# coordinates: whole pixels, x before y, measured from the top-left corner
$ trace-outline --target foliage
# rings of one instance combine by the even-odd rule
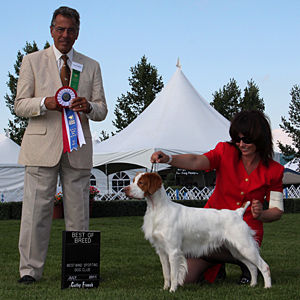
[[[89,198],[92,199],[93,199],[99,194],[99,190],[94,186],[90,186],[89,194]]]
[[[106,131],[102,130],[100,134],[99,138],[101,141],[101,142],[105,140],[109,139],[109,135]]]
[[[63,195],[60,191],[59,193],[55,195],[54,204],[54,205],[58,205],[63,204]]]
[[[10,205],[11,207],[10,203],[0,203],[0,220],[9,220],[10,218]]]
[[[106,280],[96,289],[69,289],[61,290],[61,263],[62,231],[65,225],[63,219],[53,220],[47,259],[41,281],[32,285],[24,286],[17,283],[19,276],[18,268],[19,262],[18,241],[20,224],[20,220],[10,220],[0,221],[0,263],[1,267],[0,299],[16,299],[20,300],[29,299],[93,299],[118,300],[124,299],[133,300],[137,299],[150,300],[154,299],[159,300],[184,300],[239,299],[248,300],[253,299],[268,300],[299,299],[299,267],[300,254],[299,249],[300,245],[299,234],[300,219],[298,214],[284,214],[281,220],[264,226],[265,234],[261,252],[262,256],[270,266],[273,285],[271,289],[264,289],[262,277],[258,277],[258,286],[250,289],[249,285],[241,286],[236,284],[240,275],[240,269],[230,264],[226,265],[227,276],[225,280],[220,280],[212,284],[205,282],[181,286],[174,294],[162,290],[163,280],[160,262],[158,256],[155,251],[145,239],[141,229],[143,221],[142,217],[104,218],[90,219],[90,230],[101,230],[100,263],[100,277]]]
[[[220,89],[213,94],[213,100],[210,104],[220,113],[229,120],[231,120],[235,114],[243,110],[257,110],[264,111],[265,107],[263,99],[259,97],[259,89],[253,80],[247,81],[247,85],[244,90],[244,94],[242,98],[242,93],[235,79],[230,79],[229,83],[223,86],[222,90]]]
[[[300,171],[300,85],[294,85],[291,90],[290,94],[292,97],[291,102],[289,105],[289,121],[284,117],[282,117],[282,123],[280,126],[288,135],[292,140],[292,145],[294,146],[288,145],[284,145],[278,140],[278,145],[282,153],[285,160],[290,161],[292,158],[295,163],[298,163],[298,171]]]
[[[92,218],[113,217],[138,216],[143,216],[145,213],[147,204],[145,200],[116,200],[112,201],[95,201],[93,205],[92,215],[91,216]],[[22,202],[10,202],[8,203],[0,203],[0,220],[17,219],[21,219],[22,206]],[[284,199],[284,209],[285,213],[300,213],[300,199]],[[172,202],[174,202],[193,207],[198,207],[203,208],[207,201],[205,200],[176,200]],[[177,186],[170,187],[174,189],[180,189],[183,187]],[[268,208],[266,201],[264,204],[264,209]]]
[[[166,180],[164,182],[164,187],[166,188],[172,186],[174,186],[176,182],[176,178],[174,173],[168,173],[166,177]]]
[[[19,117],[15,114],[14,109],[14,102],[16,97],[17,89],[17,84],[21,65],[24,55],[35,52],[39,50],[37,45],[35,41],[33,41],[32,46],[28,41],[23,49],[24,54],[19,50],[17,54],[17,58],[14,65],[15,75],[14,75],[9,72],[8,75],[9,81],[8,79],[7,85],[10,91],[10,95],[6,94],[4,97],[5,99],[6,105],[9,109],[14,119],[8,121],[8,128],[5,130],[9,132],[11,139],[19,145],[21,145],[21,143],[25,130],[27,126],[28,122],[27,118]],[[49,43],[47,41],[43,49],[50,47]]]
[[[89,199],[93,199],[99,194],[99,190],[94,186],[90,186],[89,193]],[[63,203],[63,195],[60,191],[59,193],[55,195],[54,205],[58,205]]]
[[[117,98],[117,103],[114,111],[116,118],[112,123],[116,127],[118,132],[128,126],[138,115],[144,111],[155,98],[156,94],[160,92],[164,86],[163,84],[162,77],[158,75],[157,69],[149,63],[148,64],[147,59],[144,54],[141,60],[136,66],[130,68],[132,75],[128,80],[131,87],[131,91],[126,93],[127,95],[122,94],[121,98]]]
[[[239,111],[238,108],[238,104],[240,99],[241,93],[241,91],[237,85],[237,83],[235,79],[230,79],[230,81],[225,87],[224,85],[222,90],[220,89],[213,94],[213,102],[210,103],[214,108],[226,118],[229,120]]]
[[[247,81],[247,85],[244,90],[244,97],[240,100],[239,104],[240,110],[258,110],[263,112],[265,109],[265,107],[263,99],[259,97],[259,89],[258,87],[253,80],[252,78],[250,81]]]

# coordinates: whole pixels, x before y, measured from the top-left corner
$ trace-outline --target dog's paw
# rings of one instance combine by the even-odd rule
[[[164,285],[163,290],[169,290],[170,286],[168,285]]]

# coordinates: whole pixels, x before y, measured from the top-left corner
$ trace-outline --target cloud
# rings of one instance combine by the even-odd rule
[[[292,140],[282,129],[278,128],[279,129],[274,129],[272,132],[273,136],[274,150],[276,152],[280,152],[280,149],[278,148],[277,141],[279,140],[282,144],[287,145],[285,144],[292,145]]]

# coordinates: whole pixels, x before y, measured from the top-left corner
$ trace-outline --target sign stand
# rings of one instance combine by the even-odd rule
[[[100,276],[100,231],[63,231],[62,263],[62,268],[61,289],[68,288],[94,288],[99,286]]]

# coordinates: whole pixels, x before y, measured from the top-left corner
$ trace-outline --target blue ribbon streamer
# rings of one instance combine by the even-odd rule
[[[75,113],[69,109],[67,108],[65,108],[66,113],[67,117],[67,121],[69,126],[70,146],[70,150],[71,152],[74,148],[75,149],[77,150],[78,145],[77,140],[77,126],[76,122]]]

